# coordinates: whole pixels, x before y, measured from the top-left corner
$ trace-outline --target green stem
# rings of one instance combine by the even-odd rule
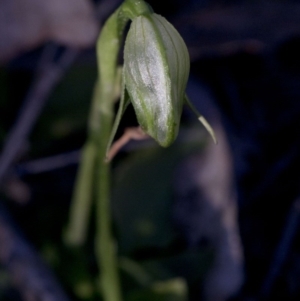
[[[100,281],[104,300],[109,301],[119,301],[122,299],[117,265],[117,259],[116,244],[112,235],[111,226],[110,193],[110,166],[105,162],[107,146],[112,128],[114,95],[114,85],[116,81],[117,71],[117,59],[119,51],[121,47],[122,37],[126,24],[132,16],[136,16],[134,12],[131,16],[126,9],[128,2],[131,6],[133,3],[138,7],[142,7],[144,12],[144,1],[127,0],[108,20],[104,26],[97,43],[97,54],[99,74],[99,98],[95,109],[97,113],[95,115],[99,122],[93,123],[95,127],[94,129],[98,134],[98,145],[97,149],[98,153],[96,167],[97,171],[96,218],[97,216],[96,231],[96,254],[99,266],[101,267],[101,276]]]
[[[70,241],[79,245],[83,243],[85,237],[91,205],[91,201],[95,196],[96,204],[96,229],[95,248],[96,256],[101,273],[100,278],[100,283],[102,290],[104,301],[122,301],[118,270],[116,246],[112,233],[111,228],[110,191],[110,166],[105,162],[106,154],[106,150],[112,128],[113,115],[113,106],[115,95],[115,85],[117,77],[117,60],[119,51],[121,47],[122,37],[126,23],[131,19],[139,15],[152,12],[148,5],[143,0],[125,0],[124,2],[107,21],[104,25],[97,43],[97,57],[99,76],[94,93],[91,114],[89,122],[89,131],[88,140],[84,148],[82,160],[78,175],[71,211],[70,223],[67,233],[67,237]]]
[[[70,220],[64,238],[67,244],[75,246],[79,246],[83,244],[85,240],[88,226],[88,222],[90,214],[90,210],[92,203],[93,173],[96,155],[96,149],[95,144],[88,141],[84,147],[82,153],[81,158],[81,162],[77,176],[75,186],[73,198],[71,203],[70,214]]]
[[[94,89],[89,120],[89,133],[87,141],[82,151],[80,164],[76,179],[75,186],[71,203],[69,223],[64,236],[65,241],[68,245],[75,246],[80,246],[84,244],[87,236],[88,224],[92,205],[94,174],[97,150],[97,146],[96,139],[92,136],[93,131],[91,130],[96,126],[94,125],[97,121],[96,111],[95,109],[99,96],[99,88],[97,83]]]
[[[92,122],[92,132],[96,132],[97,138],[96,180],[96,237],[95,241],[96,247],[96,256],[101,273],[100,276],[100,283],[104,300],[109,301],[122,301],[118,271],[117,256],[115,244],[111,229],[110,190],[110,166],[105,162],[106,154],[106,148],[112,127],[113,115],[114,91],[114,85],[116,81],[117,71],[117,58],[121,43],[122,34],[127,20],[125,18],[120,20],[119,16],[120,10],[117,10],[108,20],[104,26],[97,43],[97,54],[99,74],[99,96],[95,110],[95,122]]]

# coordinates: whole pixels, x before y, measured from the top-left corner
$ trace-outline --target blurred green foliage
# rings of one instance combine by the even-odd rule
[[[173,176],[178,163],[188,155],[200,150],[204,146],[203,131],[197,122],[194,128],[186,125],[179,135],[180,139],[169,148],[164,149],[153,143],[117,156],[113,166],[112,201],[115,233],[117,238],[120,258],[120,269],[125,301],[151,300],[172,301],[187,301],[191,289],[198,289],[205,274],[208,270],[213,257],[211,249],[207,248],[188,250],[180,242],[172,221]],[[17,204],[12,201],[7,202],[9,209],[30,243],[37,247],[42,256],[55,272],[67,293],[75,300],[101,300],[101,294],[97,284],[98,271],[94,254],[94,225],[91,225],[88,241],[84,248],[67,248],[62,241],[62,232],[67,223],[69,206],[77,166],[68,166],[64,168],[38,174],[20,175],[21,180],[28,186],[32,194],[31,198],[27,204]],[[86,126],[91,96],[96,75],[96,67],[87,65],[77,65],[70,70],[51,96],[30,137],[30,147],[23,159],[38,158],[69,151],[81,147],[86,137]],[[12,101],[12,86],[9,82],[14,76],[7,76],[6,70],[0,69],[0,108],[6,109]],[[0,289],[4,292],[0,300],[15,300],[12,296],[4,293],[12,287],[5,270],[0,270]],[[7,124],[0,123],[0,138],[4,138],[7,133]],[[15,106],[15,117],[19,108]]]

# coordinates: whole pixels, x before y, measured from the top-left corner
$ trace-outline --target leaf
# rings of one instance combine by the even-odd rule
[[[201,115],[195,107],[190,100],[186,94],[185,97],[185,101],[186,103],[189,107],[196,115],[198,119],[202,124],[208,132],[212,138],[215,144],[217,144],[217,141],[216,136],[213,129],[209,123],[204,117],[205,116]]]
[[[130,99],[125,87],[124,75],[124,71],[122,71],[121,90],[121,95],[120,102],[118,110],[112,129],[107,146],[106,153],[106,159],[110,149],[115,136],[120,123],[122,117],[126,109],[130,103]]]

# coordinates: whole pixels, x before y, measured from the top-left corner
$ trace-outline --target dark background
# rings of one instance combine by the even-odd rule
[[[239,230],[243,248],[245,278],[242,286],[231,296],[232,300],[300,300],[299,216],[300,144],[300,3],[296,1],[191,1],[154,1],[149,1],[154,11],[166,17],[182,35],[187,44],[191,58],[191,80],[188,86],[188,94],[212,124],[221,124],[229,143],[235,188]],[[49,291],[59,295],[81,300],[95,300],[101,298],[95,284],[98,271],[93,253],[93,222],[86,246],[77,249],[66,247],[62,239],[68,218],[68,213],[79,157],[79,151],[86,139],[86,126],[92,89],[97,75],[94,43],[98,29],[119,2],[102,0],[90,5],[91,16],[87,15],[82,23],[83,33],[68,29],[68,24],[81,24],[76,14],[65,18],[61,9],[65,35],[61,37],[48,23],[37,20],[34,26],[41,32],[29,31],[20,23],[16,28],[25,32],[13,38],[8,27],[14,22],[5,20],[5,14],[0,12],[0,41],[0,134],[2,149],[0,156],[1,201],[0,214],[0,300],[45,300],[29,298],[31,290],[42,291],[49,284]],[[171,183],[178,161],[202,150],[206,138],[197,139],[195,119],[188,111],[184,111],[182,121],[184,132],[179,135],[178,142],[168,150],[158,150],[152,145],[134,143],[119,154],[113,164],[114,180],[113,184],[115,216],[114,227],[120,246],[120,255],[138,262],[154,281],[165,281],[179,277],[185,279],[190,292],[182,300],[205,300],[203,294],[205,278],[213,261],[214,249],[210,243],[210,237],[199,238],[196,243],[189,241],[189,228],[171,212],[175,198]],[[173,297],[155,295],[147,286],[140,288],[135,278],[122,270],[122,281],[127,300],[178,300]],[[34,289],[25,281],[19,281],[18,277],[27,266],[22,263],[31,262],[33,283],[43,282]],[[142,223],[135,226],[129,223],[132,217],[143,213],[149,203],[151,224]],[[136,124],[133,110],[129,109],[122,123],[122,129]],[[19,119],[22,129],[28,127],[21,135],[12,136]],[[22,115],[29,106],[29,120],[20,122]],[[38,278],[39,269],[43,270],[45,282]],[[160,229],[155,235],[150,234],[154,226]],[[100,7],[100,17],[96,16],[96,6]],[[50,21],[52,15],[41,9]],[[26,15],[25,10],[12,16]],[[160,188],[159,183],[164,181],[167,185]],[[10,140],[11,148],[4,152]],[[189,132],[193,139],[186,141]],[[30,99],[37,100],[30,107]],[[4,10],[7,1],[3,0],[2,4]]]

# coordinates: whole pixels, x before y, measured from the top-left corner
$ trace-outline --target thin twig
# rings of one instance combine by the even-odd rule
[[[22,175],[27,174],[38,174],[40,173],[52,171],[57,169],[66,167],[74,164],[78,164],[80,156],[80,150],[74,150],[74,151],[63,153],[53,156],[47,157],[26,162],[17,166],[18,173]]]
[[[260,296],[261,296],[262,300],[266,300],[269,297],[272,290],[275,282],[278,277],[283,266],[286,260],[291,246],[299,225],[300,211],[300,200],[298,197],[293,203],[287,218],[286,224],[280,241],[275,252],[274,257],[271,263],[271,267],[263,284]]]
[[[300,19],[299,21],[300,7],[299,2],[295,1],[228,1],[220,5],[209,5],[205,8],[202,7],[198,9],[187,9],[182,13],[180,17],[176,18],[174,26],[181,32],[189,48],[192,61],[197,60],[206,56],[213,57],[227,56],[240,51],[245,51],[249,53],[257,53],[269,47],[273,47],[278,44],[278,41],[283,41],[293,36],[299,35],[300,29]],[[190,34],[192,28],[192,34]]]
[[[131,140],[144,140],[149,138],[149,135],[145,134],[141,128],[139,127],[128,127],[130,128],[126,128],[124,134],[117,140],[112,144],[112,146],[107,155],[106,161],[109,162],[113,159],[116,154]]]
[[[251,202],[260,198],[264,192],[270,190],[268,189],[272,189],[272,184],[273,186],[275,182],[279,180],[279,178],[286,169],[294,163],[299,154],[299,148],[293,145],[285,154],[285,155],[278,159],[267,171],[263,178],[248,196],[249,202]]]
[[[78,54],[78,50],[72,49],[66,49],[57,63],[49,62],[45,63],[43,67],[38,68],[34,81],[30,88],[20,112],[19,116],[15,124],[12,128],[9,134],[0,157],[0,184],[3,180],[8,171],[11,167],[20,150],[26,141],[35,123],[55,86],[60,80],[65,73],[66,69],[72,64]],[[48,52],[51,46],[46,46],[44,53]],[[44,54],[41,59],[45,60]]]
[[[18,117],[14,125],[10,131],[0,156],[0,183],[2,183],[6,175],[26,141],[34,126],[55,86],[61,79],[80,53],[78,49],[70,48],[65,48],[59,59],[55,61],[55,56],[62,47],[53,43],[45,47],[38,64],[38,67],[34,76],[34,80],[24,101]],[[115,7],[121,0],[107,1],[101,1],[96,10],[97,17],[102,21]]]
[[[20,176],[50,172],[61,168],[65,168],[71,165],[78,164],[82,155],[82,150],[77,149],[72,151],[51,156],[24,162],[16,166],[16,173]],[[148,138],[141,136],[135,138],[135,133],[127,133],[125,138],[121,138],[123,142],[117,146],[117,151],[129,153],[150,148],[157,147],[157,143],[153,140],[149,139],[138,139],[141,138]],[[192,140],[204,138],[205,131],[200,131],[195,134],[186,132],[188,131],[180,130],[178,135],[177,140],[184,143],[189,142]],[[129,129],[125,129],[126,132]],[[111,159],[109,154],[109,159]]]
[[[19,291],[24,301],[38,300],[47,301],[67,301],[69,300],[47,266],[43,262],[37,253],[24,239],[11,221],[7,213],[1,205],[0,210],[0,263],[7,271],[13,284]]]

